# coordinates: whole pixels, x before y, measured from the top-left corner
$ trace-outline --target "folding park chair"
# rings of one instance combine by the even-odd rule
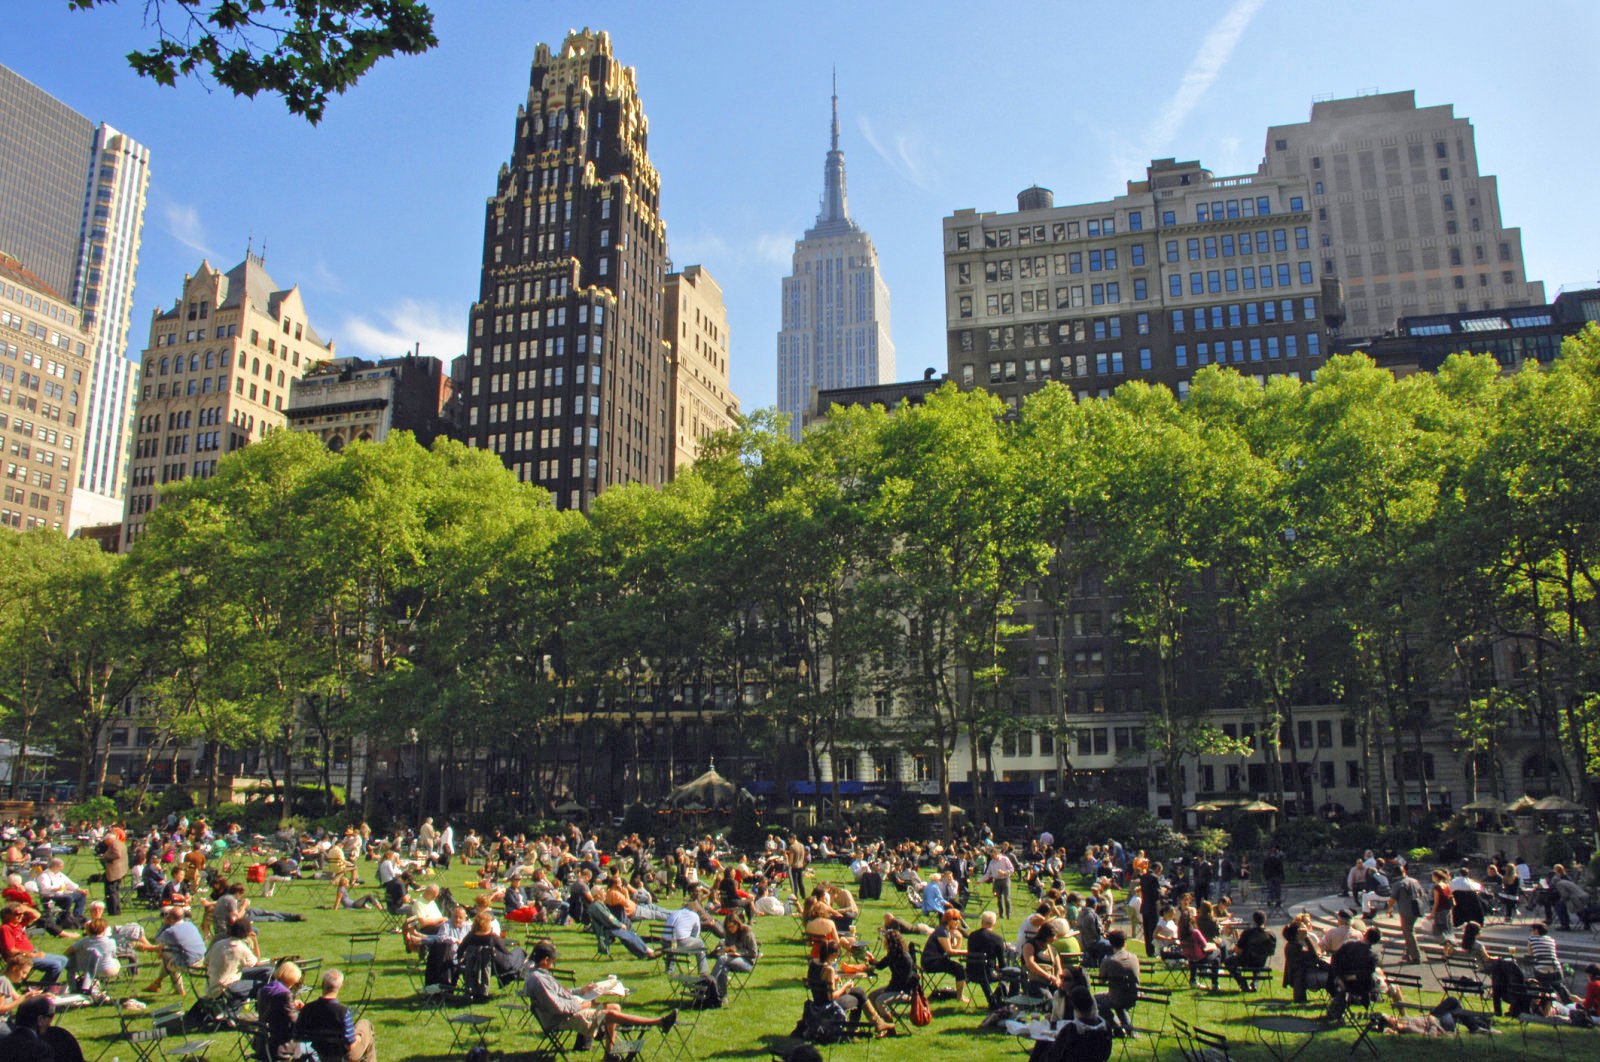
[[[1416,1007],[1423,1006],[1422,996],[1423,988],[1423,982],[1420,974],[1385,971],[1385,979],[1390,987],[1398,990],[1401,996],[1400,1003],[1407,1007]],[[1416,1003],[1406,1002],[1405,995],[1410,992]]]
[[[1189,1053],[1194,1062],[1232,1062],[1229,1041],[1224,1034],[1196,1025],[1189,1025]]]
[[[122,1039],[134,1051],[136,1062],[161,1062],[165,1059],[202,1059],[214,1044],[214,1040],[184,1040],[174,1046],[164,1047],[162,1041],[184,1035],[181,1009],[172,1008],[177,1022],[157,1021],[145,1028],[136,1028],[133,1023],[158,1012],[133,1013],[119,1012]]]
[[[1264,1006],[1272,1006],[1276,1004],[1273,994],[1275,983],[1275,973],[1270,966],[1255,968],[1240,968],[1236,973],[1245,982],[1244,1001],[1247,1014],[1253,1015],[1256,1010]]]
[[[474,1040],[487,1051],[488,1047],[488,1036],[494,1020],[491,1016],[477,1014],[469,1010],[449,1016],[446,1023],[451,1032],[453,1051],[458,1054],[466,1052]]]
[[[1363,977],[1358,977],[1346,982],[1342,1015],[1343,1020],[1357,1035],[1350,1049],[1351,1054],[1364,1047],[1377,1059],[1378,1051],[1372,1035],[1375,1031],[1381,1033],[1381,1019],[1375,1010],[1380,998],[1373,980]]]
[[[381,934],[386,934],[400,931],[407,916],[406,911],[402,908],[397,910],[388,905],[386,893],[381,890],[376,894],[379,901],[380,923],[377,932]]]
[[[1166,1033],[1170,1012],[1172,991],[1168,989],[1141,986],[1137,991],[1137,1002],[1129,1015],[1133,1025],[1134,1035],[1138,1037],[1153,1037],[1154,1041],[1150,1046],[1150,1058],[1160,1057],[1160,1044]],[[1122,1059],[1129,1059],[1133,1039],[1125,1036],[1120,1038]],[[1157,1016],[1156,1020],[1150,1021],[1147,1017],[1153,1009]]]
[[[1379,964],[1386,972],[1396,967],[1406,964],[1405,944],[1403,940],[1386,939],[1381,942],[1378,955]]]
[[[1529,1031],[1531,1027],[1540,1027],[1552,1029],[1558,1052],[1564,1060],[1566,1056],[1563,1029],[1571,1026],[1568,1019],[1535,1014],[1524,1009],[1518,1015],[1517,1020],[1521,1033],[1524,1055],[1529,1051]]]
[[[756,963],[752,963],[752,969],[748,971],[738,970],[730,967],[725,972],[727,983],[727,989],[724,1000],[724,1006],[730,1006],[744,995],[754,971]]]
[[[1168,986],[1185,981],[1190,971],[1190,962],[1181,954],[1176,945],[1157,948],[1164,984]]]
[[[915,943],[909,943],[908,948],[913,963],[924,991],[931,1000],[934,993],[944,988],[949,977],[946,972],[929,970],[924,967],[922,962],[923,946]]]
[[[348,966],[371,965],[375,960],[379,942],[382,938],[382,933],[378,931],[362,931],[349,934],[347,952],[343,957],[343,962]]]
[[[616,944],[616,939],[609,929],[592,921],[585,924],[583,931],[592,937],[595,948],[594,958],[610,961],[616,958],[612,950]]]
[[[665,1062],[675,1062],[694,1059],[691,1042],[704,1010],[678,1008],[676,1020],[670,1029],[660,1030],[661,1042],[661,1055]],[[640,1035],[631,1038],[629,1042],[636,1054],[642,1049],[646,1036],[660,1028],[645,1027],[639,1030]],[[622,1041],[619,1037],[616,1046],[621,1047]]]
[[[564,1025],[560,1015],[548,1016],[532,1010],[532,1027],[538,1032],[538,1041],[533,1049],[533,1055],[556,1060],[566,1060],[578,1054],[576,1045],[578,1036],[577,1031]]]

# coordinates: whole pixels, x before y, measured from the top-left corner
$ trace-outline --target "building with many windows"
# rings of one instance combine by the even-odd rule
[[[693,265],[667,275],[664,304],[666,336],[672,353],[672,415],[675,471],[689,467],[698,456],[703,440],[717,432],[735,428],[739,424],[740,406],[729,382],[729,332],[721,288],[703,266]]]
[[[996,213],[961,210],[944,219],[948,376],[964,388],[984,387],[1014,406],[1049,380],[1060,381],[1082,398],[1106,394],[1130,378],[1165,383],[1183,396],[1195,370],[1218,363],[1259,378],[1278,373],[1307,378],[1323,362],[1326,316],[1337,315],[1337,294],[1325,291],[1312,253],[1306,181],[1249,175],[1217,179],[1197,162],[1152,161],[1143,180],[1128,182],[1126,194],[1108,201],[1057,207],[1049,190],[1034,186],[1019,194],[1016,212]]]
[[[92,337],[83,327],[79,310],[11,255],[0,252],[0,460],[4,461],[4,477],[0,484],[0,525],[21,531],[43,526],[65,532],[70,527],[77,469],[82,453],[84,411],[87,405],[92,359]]]
[[[569,33],[558,52],[541,43],[536,50],[526,102],[518,107],[510,162],[501,166],[494,194],[487,200],[479,297],[470,310],[470,333],[459,401],[464,435],[470,445],[492,450],[522,479],[548,488],[559,507],[584,510],[610,485],[628,482],[661,485],[673,470],[671,353],[663,334],[666,234],[660,214],[660,178],[647,153],[648,122],[638,93],[636,72],[615,59],[608,34],[586,30]]]
[[[838,97],[834,93],[830,151],[826,155],[822,204],[815,223],[795,245],[791,275],[782,280],[781,327],[777,342],[778,409],[788,416],[790,431],[796,440],[815,403],[817,390],[861,386],[891,381],[894,375],[894,348],[890,333],[889,292],[881,271],[874,243],[849,215],[843,152],[839,148]]]
[[[1506,227],[1501,217],[1496,177],[1481,173],[1471,121],[1454,115],[1452,105],[1417,108],[1413,90],[1315,102],[1307,122],[1275,126],[1267,131],[1262,174],[1271,178],[1308,180],[1315,258],[1323,275],[1343,281],[1347,310],[1346,332],[1353,337],[1375,335],[1390,328],[1398,317],[1545,303],[1543,284],[1527,281],[1519,229]]]
[[[1391,332],[1376,338],[1349,342],[1346,349],[1362,351],[1399,376],[1436,371],[1450,355],[1458,352],[1491,354],[1508,372],[1531,362],[1547,363],[1559,355],[1563,341],[1592,323],[1600,322],[1600,288],[1562,291],[1550,305],[1524,305],[1439,314],[1402,317]]]
[[[338,358],[312,367],[305,375],[290,381],[286,418],[291,430],[314,433],[335,453],[353,441],[382,442],[392,430],[410,431],[421,446],[429,447],[437,437],[454,434],[442,412],[450,398],[450,380],[439,359],[409,354],[374,362],[356,358]]]
[[[196,273],[185,277],[181,294],[169,310],[153,312],[136,412],[136,433],[122,537],[123,550],[140,534],[150,511],[159,503],[158,485],[214,473],[220,457],[285,426],[290,385],[313,366],[335,357],[334,345],[323,341],[309,322],[299,287],[281,288],[266,271],[263,257],[248,253],[244,260],[224,274],[203,261]]]
[[[126,353],[149,173],[149,149],[109,125],[94,123],[8,69],[0,65],[0,245],[79,311],[81,328],[91,334],[91,377],[86,400],[79,412],[80,443],[71,527],[117,522],[122,512],[137,369]]]

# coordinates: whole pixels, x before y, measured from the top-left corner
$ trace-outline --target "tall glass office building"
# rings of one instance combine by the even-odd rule
[[[122,514],[136,369],[126,356],[134,283],[149,177],[149,150],[107,124],[95,123],[6,67],[0,65],[0,250],[12,255],[59,296],[82,311],[82,325],[94,338],[88,401],[74,413],[82,443],[71,512],[72,528],[118,522]]]

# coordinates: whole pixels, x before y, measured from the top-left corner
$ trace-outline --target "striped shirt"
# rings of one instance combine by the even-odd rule
[[[1559,967],[1559,962],[1556,943],[1553,938],[1548,935],[1536,935],[1530,935],[1528,943],[1528,951],[1536,967]]]

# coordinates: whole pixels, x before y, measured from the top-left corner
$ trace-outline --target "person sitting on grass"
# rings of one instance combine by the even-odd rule
[[[575,1048],[579,1053],[589,1051],[595,1039],[601,1039],[608,1055],[614,1051],[617,1027],[622,1026],[661,1026],[664,1032],[676,1023],[679,1012],[675,1009],[660,1018],[648,1018],[626,1013],[615,1003],[599,1004],[562,985],[551,972],[559,954],[554,944],[545,939],[534,946],[525,983],[532,1010],[543,1027],[552,1031],[571,1030],[579,1033]],[[583,993],[593,992],[595,985],[584,986]]]

